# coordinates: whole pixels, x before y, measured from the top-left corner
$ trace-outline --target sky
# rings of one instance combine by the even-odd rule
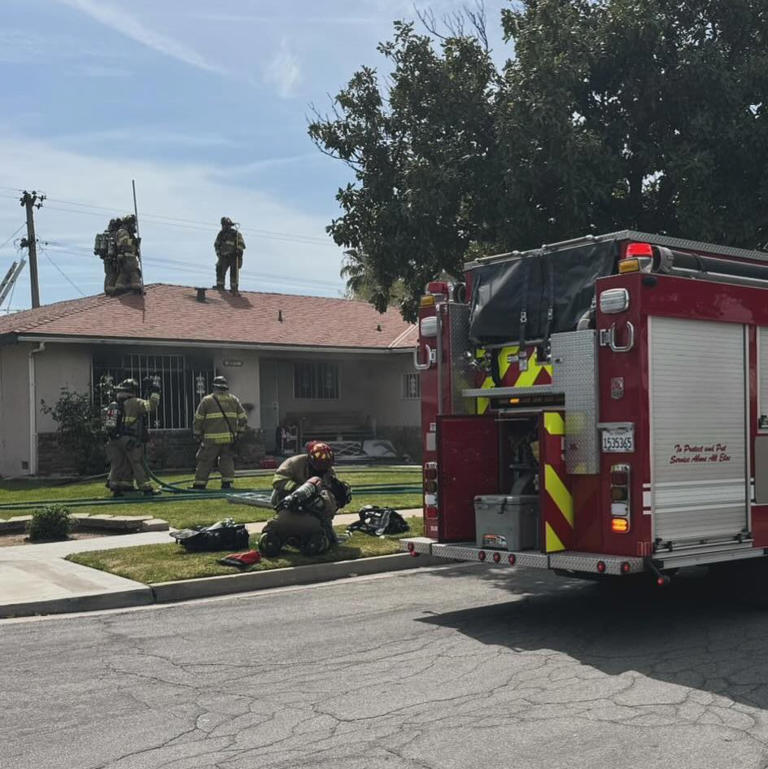
[[[100,293],[103,286],[102,262],[93,253],[94,233],[104,230],[110,218],[133,211],[131,180],[136,181],[145,283],[213,284],[215,257],[212,246],[222,215],[240,223],[247,247],[239,285],[246,290],[338,296],[345,290],[339,272],[343,256],[324,229],[340,213],[334,193],[353,178],[345,165],[319,152],[306,133],[313,109],[326,114],[334,96],[362,64],[388,71],[376,48],[378,42],[391,38],[393,20],[415,18],[415,9],[430,9],[438,16],[460,9],[465,0],[267,0],[0,0],[0,278],[25,252],[18,249],[26,224],[19,198],[22,190],[35,190],[48,196],[36,214],[41,303]],[[26,267],[0,312],[30,307],[29,271]],[[507,0],[485,0],[494,53],[503,55],[498,18]]]

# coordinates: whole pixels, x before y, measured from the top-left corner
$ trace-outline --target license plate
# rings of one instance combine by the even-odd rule
[[[629,430],[604,430],[602,433],[602,451],[605,453],[629,453],[634,452],[634,432]]]

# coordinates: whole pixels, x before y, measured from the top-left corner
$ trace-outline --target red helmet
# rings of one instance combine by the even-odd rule
[[[328,470],[334,465],[334,454],[332,449],[327,443],[319,441],[313,441],[308,444],[307,449],[309,464],[316,470],[323,472]]]

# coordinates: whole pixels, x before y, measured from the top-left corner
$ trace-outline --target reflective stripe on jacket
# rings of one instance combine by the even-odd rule
[[[195,414],[193,431],[196,437],[208,443],[224,444],[234,442],[235,438],[245,430],[247,422],[246,414],[238,398],[230,393],[223,393],[209,394],[202,399]]]

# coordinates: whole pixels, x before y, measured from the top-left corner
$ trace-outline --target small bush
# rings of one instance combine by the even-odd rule
[[[34,511],[29,525],[28,532],[29,540],[58,539],[66,539],[73,523],[68,509],[60,505],[50,505]]]

